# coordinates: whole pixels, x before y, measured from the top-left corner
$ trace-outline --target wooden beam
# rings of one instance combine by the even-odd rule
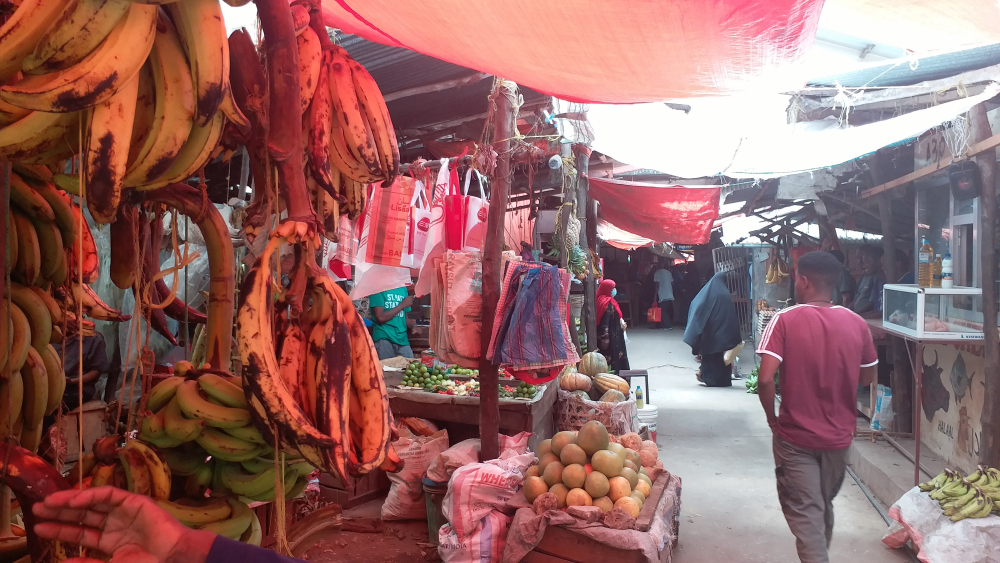
[[[597,325],[599,321],[596,317],[596,289],[593,273],[594,267],[592,263],[588,235],[589,210],[594,203],[589,196],[589,181],[586,175],[578,173],[577,196],[577,210],[581,225],[579,236],[579,244],[585,254],[586,276],[584,280],[584,297],[583,320],[586,330],[588,352],[597,350]],[[589,147],[577,144],[574,148],[574,155],[578,170],[588,170],[591,151]],[[593,216],[596,223],[596,210]]]
[[[906,184],[927,176],[943,169],[950,165],[954,160],[954,156],[947,156],[938,161],[899,178],[876,186],[862,192],[861,197],[867,198]],[[974,156],[994,148],[1000,145],[1000,133],[987,138],[972,145],[967,152],[967,156]]]
[[[485,73],[474,73],[474,74],[455,79],[448,80],[437,83],[405,89],[390,93],[384,96],[386,103],[411,96],[437,92],[453,88],[471,85],[490,77],[490,75]]]
[[[997,204],[996,181],[998,171],[996,149],[990,149],[976,157],[982,183],[981,205],[982,221],[980,235],[981,246],[982,304],[984,319],[984,366],[1000,366],[1000,336],[996,320],[998,315],[997,274],[998,264],[996,244],[997,224]],[[1000,467],[1000,384],[996,377],[986,377],[983,405],[980,421],[982,429],[980,462]],[[992,132],[984,104],[978,104],[971,109],[970,114],[973,139],[985,137]]]
[[[504,225],[511,181],[511,169],[510,152],[516,117],[513,103],[518,98],[517,85],[510,81],[501,79],[495,85],[489,102],[496,107],[493,117],[493,148],[498,156],[491,183],[490,203],[483,257],[480,380],[480,421],[481,461],[499,458],[499,410],[498,365],[490,361],[487,355],[500,295],[503,273],[501,263],[502,249],[504,242]]]

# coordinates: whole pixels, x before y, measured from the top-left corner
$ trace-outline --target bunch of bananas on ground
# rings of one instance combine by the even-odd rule
[[[378,467],[391,471],[398,470],[400,461],[390,444],[394,432],[382,370],[369,333],[349,298],[315,262],[315,251],[319,244],[318,236],[304,223],[285,221],[275,229],[265,250],[247,275],[241,288],[237,321],[237,339],[246,381],[245,387],[251,410],[257,419],[275,424],[282,439],[298,450],[307,461],[336,476],[363,475]],[[295,245],[295,263],[289,277],[289,285],[274,302],[271,297],[273,283],[269,263],[275,250],[285,243]]]
[[[314,209],[322,217],[325,235],[335,240],[338,218],[343,213],[354,219],[363,212],[368,184],[375,183],[391,184],[398,174],[400,158],[396,136],[384,98],[372,76],[340,46],[332,44],[321,22],[311,22],[308,8],[300,3],[292,6],[296,29],[299,66],[300,106],[306,162],[306,179]],[[272,204],[265,193],[256,193],[243,226],[249,237],[256,236],[264,224],[263,219]],[[230,38],[232,52],[253,53],[248,37],[237,34]],[[256,81],[247,77],[232,79],[240,85]],[[312,18],[322,17],[314,9]]]
[[[779,257],[775,256],[768,260],[768,264],[766,272],[766,284],[779,284],[786,278],[790,276],[789,270],[786,262]]]
[[[21,163],[61,164],[79,154],[89,210],[97,223],[115,223],[124,188],[148,190],[189,179],[214,155],[228,116],[234,127],[250,126],[234,104],[229,84],[229,54],[225,26],[218,0],[179,0],[172,2],[135,2],[131,0],[22,0],[0,29],[0,113],[0,158]]]
[[[980,465],[974,473],[964,477],[960,473],[947,469],[930,481],[919,485],[922,491],[929,492],[931,498],[940,502],[945,515],[956,522],[966,518],[985,518],[993,512],[1000,514],[1000,470]]]

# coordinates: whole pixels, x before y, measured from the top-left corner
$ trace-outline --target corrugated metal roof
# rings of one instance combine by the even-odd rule
[[[1000,64],[1000,43],[997,43],[958,51],[921,57],[916,59],[897,59],[878,65],[855,71],[809,80],[808,85],[812,87],[835,87],[835,83],[848,88],[904,86],[930,80],[935,80],[957,75],[961,73]]]

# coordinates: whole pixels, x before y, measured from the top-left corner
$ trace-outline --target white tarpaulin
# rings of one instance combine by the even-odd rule
[[[683,178],[695,178],[722,174],[731,177],[776,177],[829,167],[849,161],[890,145],[913,138],[952,119],[1000,93],[1000,85],[992,82],[982,93],[878,122],[859,126],[842,125],[836,118],[790,124],[786,123],[787,96],[717,98],[693,101],[689,112],[673,109],[662,103],[626,105],[590,105],[587,116],[594,132],[593,148],[623,163],[652,169]]]

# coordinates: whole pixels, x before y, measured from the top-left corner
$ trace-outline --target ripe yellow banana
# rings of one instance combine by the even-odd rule
[[[178,447],[182,442],[169,436],[166,432],[164,426],[164,413],[161,409],[161,412],[154,414],[148,411],[140,423],[140,429],[139,436],[142,440],[152,444],[161,449]]]
[[[0,100],[0,127],[6,127],[16,122],[30,114],[32,112],[26,109],[17,107]]]
[[[194,381],[186,381],[177,388],[175,396],[179,406],[185,416],[204,420],[208,426],[219,428],[230,428],[246,426],[250,421],[250,415],[248,410],[239,408],[232,408],[213,404],[200,396],[198,383]]]
[[[332,168],[330,162],[330,143],[333,121],[333,107],[328,86],[329,80],[329,56],[324,56],[322,65],[319,71],[318,82],[324,86],[316,89],[309,110],[309,125],[307,138],[308,144],[309,167],[316,182],[329,194],[333,196],[337,195],[338,185],[334,183]]]
[[[138,449],[125,447],[119,450],[118,455],[119,459],[124,470],[127,481],[127,490],[133,493],[148,496],[152,494],[152,482],[149,468],[144,455]]]
[[[175,395],[177,388],[184,383],[184,378],[180,377],[170,377],[162,381],[151,389],[147,402],[147,408],[152,412],[157,413],[171,401]]]
[[[15,84],[0,87],[0,97],[9,103],[29,109],[62,113],[84,110],[108,99],[136,75],[149,54],[155,34],[157,7],[132,3],[127,14],[116,26],[100,46],[79,63],[64,70],[49,74],[29,77]]]
[[[111,32],[128,11],[130,0],[80,0],[67,3],[66,9],[52,26],[30,54],[23,60],[22,69],[26,74],[42,74],[64,69],[81,61],[96,48]]]
[[[364,183],[370,183],[381,181],[381,172],[373,173],[357,159],[348,147],[343,128],[339,119],[335,118],[331,123],[330,143],[329,148],[331,164],[339,170],[350,179]]]
[[[217,112],[206,126],[194,124],[187,140],[170,168],[160,179],[143,186],[136,186],[137,190],[144,191],[156,189],[172,183],[182,182],[188,179],[210,160],[212,153],[217,146],[224,130],[225,117],[222,112]]]
[[[171,476],[169,468],[164,464],[155,451],[145,444],[136,440],[126,440],[125,449],[133,449],[139,452],[144,458],[150,479],[151,497],[157,500],[166,500],[170,497],[171,481]]]
[[[227,36],[221,6],[218,0],[185,0],[169,4],[166,7],[176,25],[182,42],[187,53],[194,82],[194,88],[196,100],[195,123],[201,126],[206,126],[213,120],[229,86],[229,57]]]
[[[235,462],[240,462],[259,456],[262,450],[259,446],[236,438],[214,428],[205,428],[197,438],[197,443],[210,455],[221,460]]]
[[[66,8],[68,4],[73,4],[76,0],[22,0],[14,13],[0,28],[0,81],[5,81],[21,70],[23,60],[30,54],[48,30]]]
[[[345,475],[350,461],[348,449],[350,445],[349,432],[349,411],[352,388],[352,342],[349,325],[346,321],[341,303],[336,301],[331,288],[335,284],[327,277],[320,277],[318,285],[326,292],[331,303],[332,312],[322,336],[323,340],[314,348],[314,342],[311,335],[309,353],[310,359],[307,363],[307,367],[316,366],[317,392],[316,414],[320,429],[329,435],[334,439],[334,447],[325,452],[326,466],[334,468],[338,475]],[[322,358],[315,361],[311,359],[314,355]]]
[[[168,435],[177,440],[184,442],[189,442],[196,439],[205,427],[205,421],[198,419],[188,419],[184,417],[179,406],[176,397],[165,406],[163,413],[164,428]]]
[[[96,223],[110,223],[115,220],[123,186],[136,107],[140,73],[136,73],[133,77],[123,84],[115,94],[106,100],[97,104],[90,113],[91,118],[88,130],[89,137],[84,156],[84,172],[86,179],[87,205]]]
[[[168,18],[161,16],[148,64],[154,88],[155,105],[150,130],[142,145],[137,151],[127,172],[124,183],[128,187],[142,186],[159,178],[169,171],[192,131],[195,105],[194,90],[191,74],[177,30]]]
[[[302,4],[296,4],[291,7],[294,28],[297,36],[302,34],[309,27],[310,21],[309,7]]]
[[[54,222],[44,222],[35,220],[32,223],[39,241],[41,265],[40,266],[40,274],[43,279],[51,280],[61,266],[64,256],[64,250],[61,233]]]
[[[199,500],[183,499],[183,503],[159,500],[157,504],[186,526],[191,527],[198,527],[228,519],[232,513],[232,507],[223,499],[217,498]]]
[[[0,299],[0,370],[7,364],[7,349],[12,328],[12,323],[5,299]],[[0,402],[0,409],[4,405]],[[1,370],[0,374],[6,373]]]
[[[75,114],[52,113],[33,111],[31,113],[14,123],[0,129],[0,158],[7,160],[14,160],[23,161],[27,159],[55,149],[72,144],[73,133],[78,125],[79,116]]]
[[[217,400],[224,406],[243,409],[248,409],[245,395],[242,389],[231,382],[213,373],[205,373],[200,375],[197,381],[198,385],[208,396]]]
[[[91,484],[91,488],[95,488],[110,485],[112,481],[115,465],[98,465],[93,472],[93,478]]]
[[[335,109],[338,121],[342,127],[347,145],[351,152],[370,174],[378,177],[383,176],[374,139],[365,117],[362,113],[352,77],[351,60],[344,49],[335,45],[331,51],[332,60],[329,68],[330,79],[329,84],[333,105]]]
[[[253,513],[249,507],[240,500],[232,498],[225,499],[229,504],[232,510],[231,517],[225,520],[208,524],[202,527],[201,529],[214,532],[218,534],[233,540],[239,540],[240,536],[251,526],[253,518]]]
[[[11,174],[10,179],[10,200],[30,219],[41,222],[52,222],[56,219],[51,207],[45,199],[22,179],[18,174]]]
[[[13,277],[28,285],[35,284],[41,273],[41,261],[39,240],[31,221],[16,211],[11,214],[12,222],[17,231],[18,249],[17,262],[13,265]]]
[[[74,204],[70,202],[68,195],[55,187],[52,183],[45,182],[29,181],[29,183],[49,204],[54,214],[56,225],[61,231],[64,248],[70,249],[76,240],[77,232],[76,213]]]
[[[279,371],[280,379],[288,390],[290,395],[295,398],[303,408],[304,413],[309,416],[313,407],[308,404],[302,385],[305,378],[306,364],[306,356],[308,343],[300,323],[289,322],[284,331],[281,347],[279,363]]]
[[[362,111],[365,115],[374,136],[383,173],[386,177],[385,184],[390,185],[398,174],[400,159],[397,140],[386,103],[375,81],[365,68],[352,59],[351,62],[352,77]]]
[[[12,371],[8,380],[0,379],[0,435],[6,436],[10,434],[16,422],[20,420],[23,403],[23,380],[20,371]]]
[[[299,390],[306,413],[321,431],[333,437],[336,445],[336,437],[323,423],[323,414],[327,405],[318,403],[317,399],[322,395],[319,391],[319,387],[325,381],[327,368],[325,344],[332,338],[334,326],[330,314],[325,314],[325,318],[320,319],[310,327],[306,349],[305,362],[305,369],[300,368]],[[313,307],[321,307],[331,311],[333,304],[332,298],[326,295],[314,294]]]
[[[26,316],[31,330],[31,345],[36,350],[40,350],[49,345],[51,335],[52,323],[49,311],[43,300],[27,287],[12,282],[10,290],[12,302],[17,305]]]
[[[23,386],[23,403],[22,416],[25,430],[33,430],[41,426],[48,403],[48,391],[49,385],[44,363],[38,352],[33,348],[29,348],[28,357],[21,371]]]
[[[318,35],[312,28],[307,26],[296,38],[299,56],[300,88],[300,110],[302,114],[307,114],[311,101],[319,83],[320,68],[323,62],[323,50]]]
[[[28,356],[28,350],[31,346],[31,334],[30,327],[26,314],[15,304],[11,302],[10,311],[10,317],[12,324],[11,333],[11,352],[9,360],[11,371],[17,371],[21,370]]]
[[[46,373],[48,377],[48,386],[47,403],[45,409],[45,416],[54,414],[61,403],[66,386],[66,380],[60,357],[53,346],[50,344],[43,349],[39,351],[46,369]]]

